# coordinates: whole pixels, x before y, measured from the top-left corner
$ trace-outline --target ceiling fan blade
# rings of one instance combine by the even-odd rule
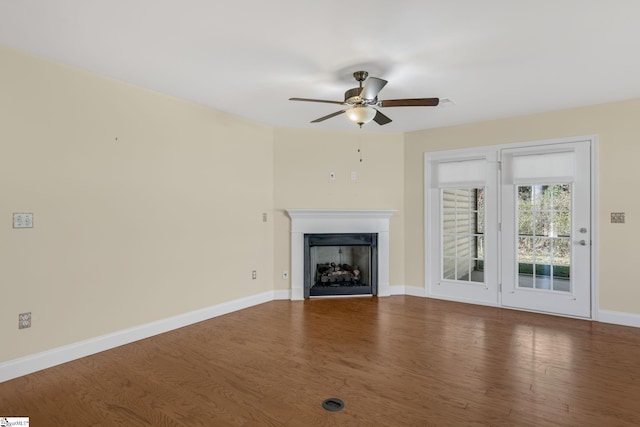
[[[390,123],[392,120],[387,116],[380,112],[381,111],[376,110],[376,114],[373,119],[374,121],[380,125],[384,125]]]
[[[389,107],[412,106],[437,106],[439,103],[439,98],[417,98],[413,99],[404,99],[388,100],[384,100],[379,102],[379,106],[384,107]]]
[[[373,77],[369,77],[365,82],[361,92],[360,93],[360,97],[364,99],[372,100],[376,98],[381,89],[387,84],[387,81],[385,80]]]
[[[316,102],[322,103],[326,103],[342,105],[349,105],[342,101],[321,100],[317,99],[299,98],[289,98],[289,100],[294,101]]]
[[[310,122],[312,123],[316,123],[321,122],[328,119],[339,115],[345,112],[347,110],[342,110],[337,112],[318,118]]]

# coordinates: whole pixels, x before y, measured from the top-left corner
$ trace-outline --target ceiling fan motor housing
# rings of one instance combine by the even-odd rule
[[[361,95],[363,88],[363,82],[368,78],[368,72],[364,71],[357,71],[353,73],[353,77],[359,82],[359,87],[354,88],[350,89],[345,92],[345,103],[352,105],[362,105],[366,104],[366,100],[359,96]]]
[[[362,88],[357,87],[347,90],[345,93],[345,103],[353,105],[356,105],[361,103],[364,101],[360,96],[361,91],[362,93]]]

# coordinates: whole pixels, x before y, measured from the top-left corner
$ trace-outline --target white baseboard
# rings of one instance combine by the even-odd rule
[[[290,289],[285,289],[287,290],[275,290],[274,293],[274,300],[290,300],[291,298],[292,293]]]
[[[395,285],[390,287],[391,295],[407,295],[421,297],[426,297],[427,295],[424,288],[420,287],[404,285]]]
[[[404,295],[405,293],[405,288],[407,288],[403,285],[391,285],[390,287],[389,285],[390,295]]]
[[[427,295],[426,291],[424,287],[409,286],[405,286],[405,293],[403,294],[407,295],[419,297],[427,297]]]
[[[619,325],[636,327],[640,327],[640,314],[613,311],[605,310],[598,310],[598,320],[599,322],[615,324]]]
[[[493,307],[499,307],[501,306],[497,303],[489,301],[475,300],[445,296],[434,294],[429,295],[424,295],[429,298],[461,303],[486,306]],[[507,307],[500,307],[503,308],[509,308]]]
[[[280,291],[271,291],[243,298],[142,325],[64,346],[50,350],[1,363],[0,364],[0,383],[18,377],[110,349],[156,335],[206,320],[219,316],[281,298],[285,294]],[[289,299],[288,291],[284,291]]]

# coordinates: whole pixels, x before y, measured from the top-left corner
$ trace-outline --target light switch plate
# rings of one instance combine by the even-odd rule
[[[13,213],[13,228],[33,228],[33,213]]]
[[[611,215],[611,223],[625,223],[625,213],[623,212],[612,212]]]
[[[21,329],[30,328],[31,326],[32,317],[31,312],[28,312],[24,313],[20,313],[19,316],[19,323],[18,328]]]

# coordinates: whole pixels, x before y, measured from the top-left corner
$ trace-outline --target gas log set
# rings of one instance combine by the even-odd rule
[[[317,264],[316,275],[316,282],[315,286],[355,286],[360,285],[360,271],[357,266],[354,267],[348,264],[337,264],[333,262],[327,263]]]

